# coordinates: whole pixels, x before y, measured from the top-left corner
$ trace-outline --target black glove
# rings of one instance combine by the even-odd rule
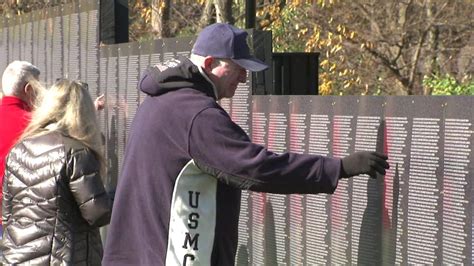
[[[376,178],[376,173],[383,175],[387,172],[384,170],[389,168],[389,165],[387,161],[388,158],[387,155],[375,152],[357,152],[343,158],[342,159],[341,178],[346,178],[357,175],[364,174],[369,174],[372,178]]]

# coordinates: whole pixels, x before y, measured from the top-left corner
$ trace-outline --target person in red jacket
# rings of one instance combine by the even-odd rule
[[[41,87],[39,80],[40,71],[37,67],[26,61],[14,61],[6,67],[2,77],[2,90],[3,96],[0,101],[0,181],[3,185],[3,180],[5,165],[5,159],[10,150],[23,132],[30,120],[31,110],[38,91]],[[0,186],[0,200],[2,197],[2,186]]]
[[[2,79],[2,87],[3,97],[0,104],[0,136],[2,136],[0,140],[0,179],[3,179],[5,163],[5,158],[9,151],[28,124],[29,123],[31,110],[38,91],[40,70],[35,66],[28,62],[24,61],[14,61],[8,65],[3,74]]]

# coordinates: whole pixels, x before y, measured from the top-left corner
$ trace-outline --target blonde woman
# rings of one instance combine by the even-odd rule
[[[38,104],[33,112],[31,121],[19,141],[13,148],[7,158],[4,186],[2,217],[4,227],[3,238],[3,263],[7,264],[58,265],[80,264],[87,265],[100,265],[102,256],[102,246],[98,228],[110,222],[111,202],[104,188],[101,177],[104,168],[104,161],[99,150],[101,140],[93,102],[87,90],[87,84],[75,81],[61,80],[40,95]]]

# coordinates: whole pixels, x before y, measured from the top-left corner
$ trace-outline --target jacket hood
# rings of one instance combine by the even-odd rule
[[[145,70],[140,80],[139,87],[141,91],[150,96],[158,96],[166,93],[172,91],[184,88],[192,88],[203,92],[209,96],[215,98],[211,84],[206,80],[200,72],[198,66],[194,65],[189,59],[183,57],[172,61],[167,62],[163,65],[152,66]]]

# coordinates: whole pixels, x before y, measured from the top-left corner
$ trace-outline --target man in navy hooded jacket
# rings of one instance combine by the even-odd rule
[[[288,194],[293,193],[334,193],[340,178],[363,174],[385,174],[387,156],[373,152],[359,152],[341,159],[292,153],[276,154],[259,145],[252,143],[247,135],[218,104],[216,100],[234,95],[238,83],[246,82],[247,70],[260,71],[268,68],[265,64],[250,55],[246,32],[227,24],[214,24],[203,29],[195,42],[190,59],[183,58],[174,66],[161,70],[157,67],[149,68],[140,81],[140,89],[149,96],[141,105],[134,119],[125,153],[123,167],[118,183],[103,261],[105,265],[233,265],[236,251],[241,190]]]

